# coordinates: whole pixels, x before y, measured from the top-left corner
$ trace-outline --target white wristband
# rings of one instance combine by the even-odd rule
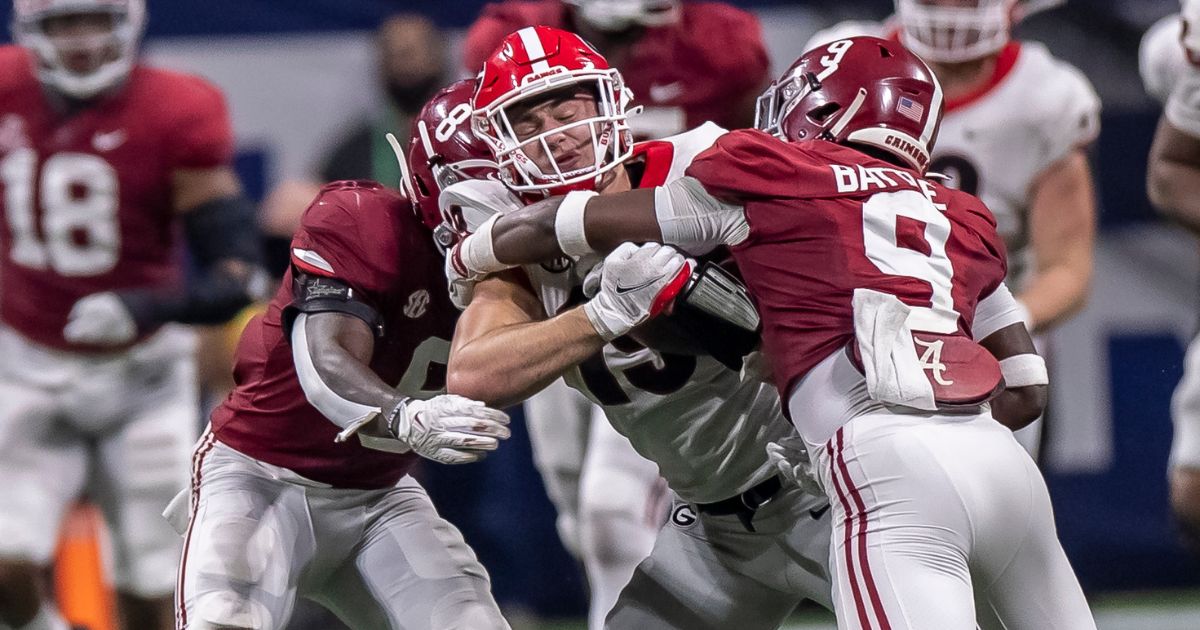
[[[1015,300],[1016,304],[1017,312],[1021,320],[1026,326],[1027,330],[1032,331],[1032,317],[1029,309],[1021,300]]]
[[[585,234],[584,213],[586,205],[591,198],[598,194],[593,191],[572,191],[566,195],[560,204],[555,219],[555,230],[558,243],[563,252],[568,256],[576,259],[587,254],[593,253],[593,249],[588,245]]]
[[[499,272],[513,267],[513,265],[504,264],[496,259],[492,237],[492,228],[501,215],[497,214],[492,216],[487,220],[470,236],[464,240],[460,252],[461,260],[470,273],[485,274]]]
[[[1036,385],[1047,385],[1049,381],[1047,368],[1044,359],[1036,354],[1028,353],[1008,357],[999,361],[1000,368],[1007,388],[1015,388]]]

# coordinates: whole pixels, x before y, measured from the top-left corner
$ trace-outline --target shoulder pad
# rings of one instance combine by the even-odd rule
[[[499,181],[487,179],[461,181],[443,189],[439,197],[439,206],[444,216],[460,211],[467,231],[472,232],[493,215],[512,211],[524,206],[520,199]]]

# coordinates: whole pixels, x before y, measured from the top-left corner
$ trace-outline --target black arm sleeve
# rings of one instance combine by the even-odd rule
[[[184,287],[168,289],[135,289],[118,292],[141,331],[149,330],[171,321],[191,324],[214,324],[226,321],[254,300],[266,297],[274,283],[262,268],[263,253],[253,205],[241,195],[205,202],[184,215],[184,224],[188,247],[199,272]],[[240,262],[243,272],[236,274],[217,264],[225,261]]]
[[[286,338],[290,338],[292,326],[297,316],[302,313],[340,312],[359,318],[370,327],[376,338],[382,337],[384,330],[383,319],[375,308],[364,300],[359,292],[339,280],[302,273],[297,273],[293,283],[293,301],[283,310],[282,323]]]

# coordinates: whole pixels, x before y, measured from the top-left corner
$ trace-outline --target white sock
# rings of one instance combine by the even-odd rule
[[[26,625],[15,628],[13,630],[72,630],[67,623],[59,614],[56,608],[50,602],[43,602],[36,616]]]

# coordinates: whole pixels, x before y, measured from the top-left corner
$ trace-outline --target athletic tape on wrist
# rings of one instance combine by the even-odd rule
[[[1044,359],[1036,354],[1029,353],[1012,356],[999,361],[1001,371],[1005,381],[1006,387],[1011,388],[1048,384],[1048,372]]]
[[[1017,311],[1021,320],[1025,324],[1027,329],[1031,331],[1032,329],[1032,319],[1031,312],[1025,304],[1019,300],[1016,300]]]
[[[470,272],[481,274],[494,273],[513,267],[502,263],[496,259],[492,237],[492,228],[501,215],[493,215],[478,228],[471,236],[464,240],[461,250],[461,260]]]
[[[584,312],[592,326],[601,337],[607,341],[609,341],[626,333],[629,330],[619,331],[614,331],[609,328],[603,316],[599,311],[601,307],[594,299],[584,304]]]
[[[593,249],[588,245],[585,234],[584,213],[587,202],[598,193],[592,191],[573,191],[568,193],[560,204],[555,219],[555,230],[558,243],[563,252],[568,256],[575,258],[592,253]]]

